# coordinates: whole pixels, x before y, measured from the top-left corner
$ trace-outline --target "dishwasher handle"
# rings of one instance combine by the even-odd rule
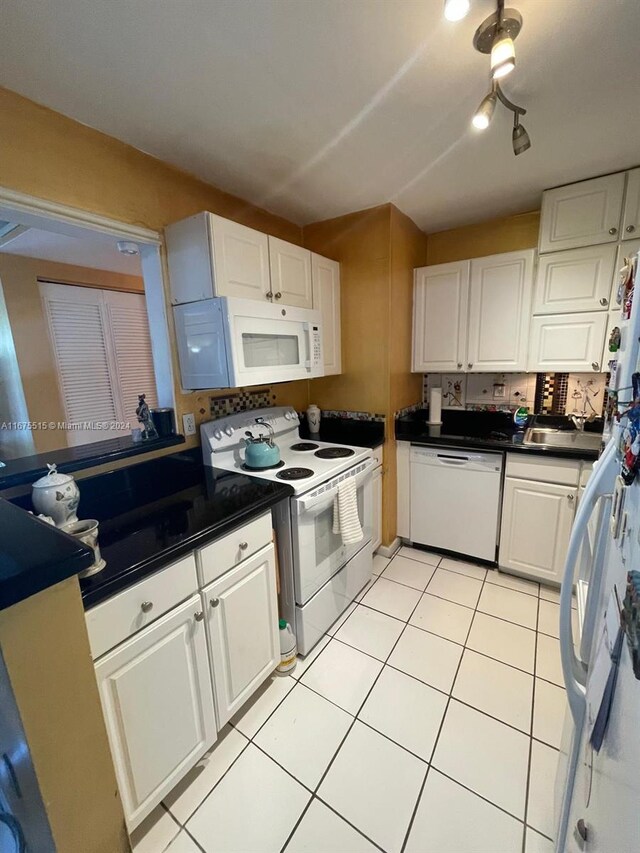
[[[456,465],[466,465],[471,461],[469,456],[455,456],[448,454],[442,454],[438,453],[436,457],[441,464]]]

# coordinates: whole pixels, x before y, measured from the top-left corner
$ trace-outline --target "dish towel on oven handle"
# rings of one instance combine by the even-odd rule
[[[364,535],[358,511],[356,480],[352,477],[340,484],[333,505],[333,534],[340,534],[345,545],[350,545],[361,541]]]

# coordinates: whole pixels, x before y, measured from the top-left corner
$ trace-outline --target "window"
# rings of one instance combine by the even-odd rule
[[[68,445],[77,445],[126,435],[138,425],[135,412],[139,394],[145,393],[149,407],[157,406],[157,395],[145,298],[143,294],[122,292],[44,282],[39,284],[55,359],[60,393],[68,422],[78,426],[86,423],[105,424],[100,429],[72,428],[68,434]],[[109,428],[109,424],[128,423],[130,427],[120,430]]]

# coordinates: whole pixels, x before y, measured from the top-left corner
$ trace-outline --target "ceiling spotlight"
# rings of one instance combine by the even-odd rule
[[[491,51],[491,72],[493,79],[499,79],[504,77],[514,69],[515,65],[515,50],[513,40],[505,30],[499,29],[496,34]]]
[[[495,110],[496,102],[496,91],[492,91],[484,97],[474,115],[472,119],[472,124],[476,129],[483,130],[489,126]]]
[[[522,27],[522,17],[517,10],[510,8],[504,9],[504,0],[498,0],[498,8],[495,12],[483,21],[474,34],[473,44],[477,51],[491,55],[491,72],[493,79],[500,79],[512,71],[515,66],[515,53],[514,42]]]
[[[132,256],[140,254],[139,247],[137,243],[130,241],[117,241],[117,248],[119,252],[125,255]]]
[[[448,21],[455,22],[463,19],[468,14],[470,7],[470,0],[445,0],[444,7],[444,16]]]
[[[519,113],[514,113],[514,125],[512,133],[512,142],[514,154],[517,156],[530,148],[531,144],[530,138],[524,127],[519,123]]]

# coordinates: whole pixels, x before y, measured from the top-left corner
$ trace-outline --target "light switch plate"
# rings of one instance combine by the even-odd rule
[[[196,430],[195,417],[193,413],[189,413],[182,416],[183,422],[184,435],[187,436],[196,435]]]

